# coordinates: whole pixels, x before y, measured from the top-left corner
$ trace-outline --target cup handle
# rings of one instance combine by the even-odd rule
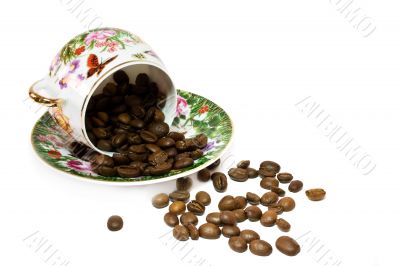
[[[28,93],[30,98],[36,102],[45,106],[50,107],[54,107],[62,101],[60,99],[56,99],[45,97],[36,92],[34,88],[37,87],[39,87],[39,89],[44,89],[42,88],[48,87],[45,79],[41,79],[43,80],[40,80],[31,85],[31,86]]]

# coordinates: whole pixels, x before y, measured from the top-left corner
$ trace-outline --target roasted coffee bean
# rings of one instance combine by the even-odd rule
[[[109,218],[107,222],[107,226],[110,231],[118,231],[122,229],[123,225],[123,220],[120,216],[114,215],[110,217]]]
[[[176,179],[176,186],[177,190],[188,190],[192,187],[192,183],[193,183],[191,178],[189,177],[183,177]]]
[[[226,195],[219,201],[218,206],[219,210],[224,211],[228,210],[228,211],[236,209],[236,206],[234,197],[230,195]]]
[[[208,166],[207,169],[212,170],[213,170],[219,166],[221,161],[220,160],[219,158],[218,160],[217,160]]]
[[[240,232],[240,237],[241,237],[248,243],[252,242],[254,240],[260,239],[260,237],[258,233],[254,231],[249,229],[245,229]]]
[[[216,172],[212,174],[211,177],[213,184],[214,187],[216,191],[221,193],[226,191],[228,185],[226,175],[220,172]]]
[[[190,158],[190,153],[188,152],[184,152],[177,154],[174,159],[176,160],[174,161],[178,161],[185,158]]]
[[[93,170],[97,173],[103,176],[110,177],[117,176],[117,172],[116,168],[103,165],[98,165],[100,166],[95,166],[97,167]]]
[[[248,160],[244,160],[240,161],[237,165],[237,168],[241,168],[245,169],[249,167],[250,163],[250,161]]]
[[[95,109],[98,111],[102,111],[108,109],[111,103],[111,101],[109,97],[105,97],[100,99],[96,102],[95,107]]]
[[[106,125],[106,123],[100,119],[96,117],[91,117],[91,121],[90,119],[92,125],[95,127],[105,127]]]
[[[163,175],[169,172],[172,168],[172,163],[170,162],[162,162],[164,163],[160,163],[155,166],[150,166],[145,169],[147,169],[148,168],[151,175],[156,175],[154,176]]]
[[[111,103],[112,105],[116,105],[120,104],[124,102],[124,97],[119,95],[114,95],[116,96],[111,97]]]
[[[117,171],[119,175],[120,176],[126,178],[132,178],[137,177],[141,175],[141,172],[139,168],[130,166],[119,166],[117,167]]]
[[[279,229],[284,232],[288,232],[290,230],[291,226],[286,220],[282,218],[278,218],[276,221],[276,224]]]
[[[277,213],[275,211],[269,210],[268,211],[267,211],[261,216],[260,223],[264,226],[269,227],[274,225],[277,219]]]
[[[179,215],[185,212],[186,208],[186,204],[182,201],[174,201],[169,207],[169,212],[173,213],[174,214]]]
[[[137,145],[132,145],[129,147],[129,151],[131,152],[140,154],[145,153],[149,150],[147,149],[145,144],[139,144]]]
[[[262,178],[260,182],[260,186],[265,189],[270,189],[272,187],[278,187],[279,185],[279,181],[277,179],[269,177],[266,177]]]
[[[297,241],[292,238],[288,236],[282,236],[277,239],[275,244],[277,249],[284,254],[288,256],[293,256],[297,255],[300,251],[300,246],[297,242]]]
[[[153,122],[149,124],[147,128],[148,128],[148,132],[149,131],[155,135],[159,138],[163,137],[167,135],[169,131],[169,125],[164,122]]]
[[[310,189],[305,192],[307,197],[312,201],[319,201],[325,198],[326,193],[323,189],[319,188],[314,188],[316,189]]]
[[[135,83],[138,86],[142,86],[147,87],[149,83],[149,79],[148,75],[144,73],[139,73],[141,74],[138,74],[136,78]]]
[[[114,166],[114,161],[112,157],[102,154],[98,154],[94,157],[93,162],[94,164],[99,165],[107,166],[112,167]]]
[[[138,134],[134,133],[130,133],[129,135],[128,133],[128,143],[132,145],[137,145],[142,143],[142,139],[141,138]]]
[[[119,84],[124,84],[129,83],[129,78],[127,74],[122,70],[120,70],[116,71],[113,75],[113,78],[116,83]]]
[[[132,161],[136,161],[143,162],[147,160],[148,154],[149,153],[140,153],[128,152],[128,158]]]
[[[260,197],[256,194],[251,192],[247,192],[246,195],[247,202],[252,205],[258,205],[260,202]]]
[[[96,138],[101,139],[105,139],[109,137],[110,135],[108,131],[104,128],[93,128],[93,130],[92,131]]]
[[[290,197],[283,197],[285,198],[281,198],[278,202],[278,204],[282,206],[283,207],[283,211],[287,212],[293,210],[295,207],[295,201]]]
[[[220,220],[222,224],[227,225],[235,225],[236,223],[236,218],[235,214],[231,211],[221,211],[220,216]]]
[[[126,165],[130,163],[130,160],[128,156],[126,155],[128,154],[114,153],[113,155],[113,159],[115,163],[115,165]]]
[[[248,180],[248,173],[246,169],[238,168],[232,168],[228,171],[228,175],[232,178],[231,179],[238,182],[243,182]]]
[[[203,204],[196,200],[193,200],[187,204],[187,209],[197,215],[203,215],[205,210],[205,206]]]
[[[152,153],[154,153],[162,151],[162,149],[158,146],[155,144],[151,144],[151,143],[149,144],[145,144],[146,149],[148,150]]]
[[[156,142],[158,138],[157,139],[157,135],[155,135],[155,134],[151,132],[146,130],[142,130],[141,132],[140,130],[140,136],[143,140],[144,141],[148,143],[154,143]]]
[[[127,143],[127,134],[123,133],[119,133],[121,134],[117,134],[113,136],[111,140],[112,146],[117,148],[122,146],[123,145]]]
[[[181,141],[185,139],[185,137],[183,133],[175,132],[169,132],[167,136],[171,138],[175,141]]]
[[[247,205],[247,199],[245,197],[241,196],[237,196],[234,198],[235,204],[235,209],[244,209]]]
[[[157,142],[157,145],[161,147],[162,148],[166,148],[173,147],[175,146],[175,142],[172,138],[168,137],[164,137],[160,138]]]
[[[221,233],[221,232],[220,228],[216,225],[212,223],[206,223],[202,225],[201,225],[198,230],[199,232],[199,236],[206,239],[217,239],[220,237]]]
[[[258,171],[256,169],[252,168],[250,168],[250,167],[246,169],[248,174],[249,179],[250,178],[254,178],[258,177]]]
[[[153,165],[158,165],[165,162],[168,158],[168,154],[164,151],[160,150],[162,151],[155,152],[148,156],[148,162]]]
[[[186,225],[187,230],[188,228],[189,235],[192,240],[198,240],[199,238],[199,232],[195,225],[194,225],[190,223],[191,224]]]
[[[283,213],[283,207],[279,204],[277,203],[273,203],[275,204],[268,205],[268,210],[274,211],[277,215],[278,213],[278,215]]]
[[[143,173],[145,169],[148,165],[149,164],[142,162],[134,161],[129,164],[129,165],[133,167],[139,168],[142,173]]]
[[[175,147],[171,147],[166,149],[165,150],[165,151],[168,155],[169,158],[174,158],[177,154],[177,149]]]
[[[175,144],[176,149],[179,151],[183,151],[187,150],[186,142],[184,141],[176,141]]]
[[[280,183],[291,183],[289,182],[293,179],[293,175],[289,173],[280,173],[277,175],[277,179],[278,179]]]
[[[136,95],[130,95],[125,97],[125,104],[131,107],[133,106],[140,105],[142,102],[141,98]]]
[[[118,105],[112,108],[111,111],[112,114],[117,115],[123,113],[125,113],[127,111],[127,107],[125,105],[121,104],[119,105]]]
[[[276,192],[268,192],[264,193],[260,199],[260,203],[265,206],[269,206],[277,202],[279,198],[278,194],[274,193]]]
[[[129,121],[129,125],[136,129],[143,129],[145,125],[144,121],[140,119],[134,119]]]
[[[146,111],[143,106],[137,105],[133,105],[135,106],[132,106],[130,110],[130,114],[134,117],[141,119],[143,119],[145,117],[146,113]]]
[[[185,168],[189,166],[193,165],[194,162],[192,158],[184,158],[180,159],[176,161],[175,162],[173,168],[176,169],[180,169]]]
[[[167,194],[163,193],[160,193],[156,195],[152,198],[152,205],[156,208],[163,208],[168,206],[169,202],[169,198]]]
[[[118,121],[124,124],[128,124],[130,122],[131,118],[131,116],[127,113],[121,113],[120,115],[119,113],[117,120],[118,118]]]
[[[288,187],[288,190],[293,193],[296,193],[302,190],[303,186],[303,182],[299,180],[295,180],[291,181]]]
[[[234,214],[238,223],[245,221],[247,218],[245,211],[242,209],[236,209],[232,211]]]
[[[220,217],[220,212],[213,212],[209,213],[206,217],[206,221],[209,223],[212,223],[218,226],[222,225],[222,223]]]
[[[115,84],[111,82],[110,82],[108,83],[107,83],[103,89],[103,94],[107,96],[114,96],[117,92],[117,88],[116,84]]]
[[[156,122],[163,122],[165,120],[165,116],[163,112],[161,110],[157,109],[156,109],[154,113],[153,120]]]
[[[190,197],[190,193],[188,191],[184,190],[177,190],[169,194],[169,197],[172,202],[177,201],[181,201],[186,202],[188,201]]]
[[[211,202],[211,198],[209,194],[207,192],[203,191],[199,191],[196,195],[195,198],[198,202],[202,203],[204,206],[208,206]]]
[[[173,234],[174,238],[175,238],[180,241],[187,241],[189,238],[189,232],[187,228],[185,226],[181,225],[176,225],[173,230]]]
[[[98,141],[96,146],[101,150],[106,151],[112,151],[113,149],[111,142],[112,141],[102,139]]]
[[[262,216],[262,212],[260,208],[256,206],[249,206],[244,210],[246,214],[246,217],[250,220],[248,221],[252,221],[252,222],[260,220],[261,216]]]
[[[182,225],[187,226],[189,224],[197,225],[198,221],[198,219],[196,215],[194,213],[190,212],[186,212],[182,214],[180,218],[180,221]]]
[[[201,149],[205,148],[208,142],[208,137],[204,134],[200,134],[196,136],[193,139],[194,142],[196,147],[200,149]]]
[[[250,242],[249,247],[250,251],[255,255],[260,256],[269,256],[272,252],[272,246],[267,242],[263,240],[254,240]]]
[[[282,188],[272,186],[272,187],[269,188],[271,191],[277,194],[281,197],[283,197],[285,194],[285,190],[281,189]]]
[[[230,238],[228,242],[229,245],[232,250],[239,253],[242,253],[246,251],[248,247],[247,243],[242,237],[238,236],[234,236]]]
[[[275,162],[271,161],[265,161],[260,164],[259,173],[261,176],[266,177],[274,177],[280,170],[280,165]]]
[[[206,168],[201,170],[197,173],[197,177],[199,181],[206,182],[210,180],[211,176],[211,175],[210,171]]]
[[[196,160],[202,157],[204,153],[203,152],[201,149],[197,149],[191,152],[190,153],[190,157],[194,160]]]
[[[235,225],[224,225],[222,228],[222,235],[225,237],[229,238],[233,236],[239,236],[240,232],[240,228]]]
[[[168,226],[173,227],[174,227],[179,224],[179,220],[176,214],[174,214],[169,212],[164,215],[164,221]]]

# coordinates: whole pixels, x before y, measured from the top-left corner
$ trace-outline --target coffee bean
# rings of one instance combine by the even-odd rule
[[[250,163],[250,161],[248,160],[244,160],[240,161],[237,165],[237,168],[241,168],[245,169],[249,167]]]
[[[233,196],[229,195],[226,195],[219,201],[218,206],[219,210],[223,211],[230,210],[228,211],[236,209],[236,205]]]
[[[237,196],[234,198],[235,204],[235,209],[244,209],[247,205],[247,199],[245,197],[241,196]]]
[[[213,212],[209,213],[206,217],[206,221],[209,223],[212,223],[218,226],[222,225],[222,223],[220,217],[220,212]]]
[[[148,143],[154,143],[156,142],[158,138],[157,139],[157,135],[155,135],[155,134],[151,132],[146,130],[142,130],[141,132],[140,130],[140,136],[143,140],[144,141]]]
[[[172,158],[176,156],[177,154],[177,149],[174,147],[169,148],[165,149],[165,151],[168,155],[169,158]]]
[[[234,236],[229,239],[228,243],[231,249],[236,252],[241,253],[245,252],[247,249],[248,248],[247,243],[242,237],[238,236]]]
[[[189,177],[181,177],[176,180],[176,186],[177,190],[188,190],[192,187],[192,183],[193,183],[191,178]]]
[[[246,217],[250,220],[248,221],[252,221],[252,222],[260,220],[261,216],[262,216],[262,212],[260,208],[256,206],[249,206],[244,210],[246,214]]]
[[[181,225],[176,225],[173,230],[173,235],[177,240],[182,241],[187,241],[189,238],[189,232],[185,226]]]
[[[275,244],[277,249],[284,254],[288,256],[293,256],[297,255],[300,251],[300,246],[297,242],[297,241],[292,238],[288,236],[282,236],[277,239]]]
[[[130,114],[134,117],[141,119],[143,119],[145,117],[146,113],[146,111],[143,106],[137,105],[133,105],[135,106],[132,106],[130,110]]]
[[[260,256],[269,256],[272,252],[272,246],[267,242],[263,240],[259,240],[258,239],[251,241],[249,247],[250,251],[255,255]]]
[[[167,206],[168,206],[169,202],[169,198],[167,194],[163,193],[160,193],[156,195],[152,198],[152,205],[156,208],[163,208]]]
[[[130,133],[129,135],[128,133],[128,143],[132,145],[132,144],[135,145],[140,144],[142,143],[142,139],[141,138],[138,134],[134,133]]]
[[[98,154],[94,157],[93,162],[96,165],[100,165],[112,167],[114,166],[114,161],[112,157],[102,154]]]
[[[117,134],[112,137],[111,142],[113,147],[120,147],[126,143],[127,143],[128,137],[127,139],[127,134],[123,133],[119,133],[121,134]]]
[[[252,242],[253,240],[260,239],[260,237],[258,233],[254,231],[249,229],[245,229],[240,232],[240,237],[241,237],[248,243]]]
[[[259,175],[257,170],[253,168],[250,168],[250,167],[246,169],[248,174],[249,179],[250,178],[255,178],[259,176],[257,175]]]
[[[283,213],[283,208],[280,204],[276,203],[274,203],[269,205],[268,206],[268,210],[274,211],[277,215],[278,213],[278,215]]]
[[[277,175],[277,179],[278,179],[280,183],[291,183],[289,182],[293,179],[293,175],[289,173],[280,173]]]
[[[190,193],[188,191],[182,190],[176,190],[169,194],[169,197],[172,202],[177,201],[181,201],[186,202],[188,201],[190,197]]]
[[[252,205],[258,205],[260,202],[260,197],[256,194],[251,192],[247,192],[246,197],[248,203]]]
[[[132,145],[129,147],[129,151],[135,153],[140,153],[138,154],[146,153],[148,151],[145,144],[141,144],[137,145]]]
[[[175,146],[175,142],[172,138],[168,137],[164,137],[160,138],[157,142],[157,145],[161,147],[162,148],[166,148],[173,147]]]
[[[180,218],[180,221],[182,225],[187,226],[189,224],[197,225],[198,221],[198,219],[196,215],[194,213],[190,212],[186,212],[182,214]]]
[[[110,83],[107,83],[103,89],[103,94],[109,96],[114,96],[117,92],[117,87],[114,83],[108,82]]]
[[[279,198],[278,194],[274,193],[276,192],[269,191],[271,192],[266,192],[265,195],[264,193],[260,199],[260,203],[265,206],[269,206],[277,202]]]
[[[301,190],[303,187],[303,182],[299,180],[295,180],[291,181],[288,187],[288,190],[293,193],[297,193],[297,192],[301,191]]]
[[[220,164],[220,159],[217,160],[208,166],[207,169],[212,170],[213,170],[219,166]]]
[[[222,224],[227,225],[235,225],[236,223],[236,218],[235,214],[231,211],[221,211],[220,216],[220,220]]]
[[[208,206],[211,202],[211,198],[209,194],[207,192],[203,191],[199,191],[196,195],[195,198],[198,202],[202,203],[204,206]]]
[[[226,191],[228,185],[226,175],[220,172],[216,172],[211,175],[212,182],[213,180],[213,185],[216,191],[221,193]]]
[[[136,78],[135,83],[138,86],[142,86],[147,87],[149,83],[149,79],[148,75],[144,73],[139,73],[141,74],[138,74]]]
[[[102,176],[109,177],[117,176],[117,171],[115,167],[111,167],[103,165],[98,165],[100,166],[95,166],[97,167],[93,169],[94,171]]]
[[[148,153],[140,153],[142,154],[132,152],[128,152],[128,158],[132,161],[137,161],[142,162],[146,161],[148,157]]]
[[[167,174],[172,168],[172,163],[170,162],[162,162],[164,163],[160,163],[155,166],[150,166],[146,168],[148,168],[151,175],[155,176]]]
[[[263,178],[262,178],[260,182],[260,186],[265,189],[269,189],[273,186],[274,187],[278,187],[279,185],[279,181],[277,179],[269,177],[265,177]]]
[[[163,150],[160,147],[154,144],[148,143],[150,144],[145,144],[146,149],[152,153],[160,152]]]
[[[168,158],[168,154],[164,151],[160,150],[162,151],[155,152],[148,156],[148,162],[153,165],[158,165],[165,162]]]
[[[106,123],[100,119],[96,117],[92,117],[91,116],[90,121],[92,125],[92,126],[99,127],[105,127],[106,125]]]
[[[129,166],[118,166],[117,169],[117,173],[118,171],[119,176],[126,178],[132,178],[137,177],[141,175],[141,173],[140,169],[135,167]]]
[[[259,173],[262,177],[275,177],[276,174],[279,173],[280,169],[280,165],[275,162],[271,161],[265,161],[260,164]]]
[[[171,138],[175,141],[181,141],[185,139],[185,137],[183,133],[175,132],[169,132],[167,136]]]
[[[174,165],[174,169],[180,169],[185,168],[189,166],[193,165],[194,162],[192,158],[182,158],[182,159],[175,161]]]
[[[126,165],[130,163],[130,161],[129,157],[125,154],[118,153],[114,153],[112,159],[113,157],[113,159],[115,163],[115,165]]]
[[[129,121],[129,125],[136,129],[143,129],[145,125],[145,122],[143,120],[139,119],[134,119]]]
[[[260,222],[263,226],[269,227],[274,225],[277,219],[277,213],[275,211],[269,210],[263,213],[261,217]]]
[[[217,239],[220,237],[221,233],[221,232],[220,228],[216,225],[212,223],[206,223],[202,225],[201,225],[198,230],[199,232],[199,236],[206,239]]]
[[[305,192],[307,197],[312,201],[319,201],[325,198],[326,193],[323,189],[319,188],[314,188],[316,189],[310,189]]]
[[[204,153],[201,149],[197,149],[191,152],[190,153],[190,157],[194,160],[196,160],[202,157]]]
[[[288,232],[290,230],[291,226],[285,219],[281,218],[280,218],[276,220],[276,224],[279,229],[284,232]]]
[[[247,181],[248,177],[248,173],[246,169],[238,168],[232,168],[228,171],[228,175],[232,178],[231,179],[238,182],[242,182]]]
[[[195,225],[191,224],[187,224],[189,225],[186,225],[187,230],[188,228],[189,235],[192,240],[198,240],[199,238],[199,232]]]
[[[127,74],[123,71],[121,70],[116,71],[113,75],[113,78],[116,83],[119,84],[124,84],[129,83],[129,78]]]
[[[190,158],[190,153],[188,152],[183,152],[178,154],[177,154],[174,159],[176,160],[174,161],[178,161],[181,160],[185,158]]]
[[[203,215],[205,210],[205,206],[203,204],[196,200],[193,200],[187,204],[187,209],[197,215]]]
[[[164,215],[164,221],[168,226],[173,227],[174,227],[179,224],[179,220],[176,214],[174,214],[169,212]]]
[[[108,131],[104,128],[98,127],[100,128],[93,128],[93,130],[92,131],[96,138],[101,139],[105,139],[109,137],[110,135]]]
[[[283,211],[287,212],[293,210],[295,207],[295,201],[290,197],[283,197],[285,198],[281,198],[278,202],[278,204],[282,206],[283,207]]]
[[[233,236],[239,236],[240,232],[240,228],[235,225],[224,225],[222,229],[222,235],[225,237],[229,238]]]
[[[285,190],[281,189],[282,188],[272,186],[272,187],[269,188],[271,191],[277,194],[281,197],[283,197],[285,194]]]
[[[236,218],[236,221],[239,223],[245,221],[247,218],[245,211],[242,209],[237,209],[233,210],[233,212]]]
[[[110,217],[109,218],[107,224],[108,229],[111,231],[118,231],[122,229],[123,225],[123,220],[120,216],[114,215]]]
[[[199,181],[206,182],[210,180],[211,175],[210,171],[206,168],[201,170],[197,173],[197,177]]]
[[[163,137],[167,135],[169,131],[169,125],[164,122],[153,122],[148,125],[148,131],[149,131],[155,135],[159,138]]]
[[[128,124],[130,122],[131,118],[131,116],[127,113],[121,113],[120,115],[119,113],[117,120],[118,118],[118,121],[124,124]]]
[[[182,201],[174,201],[169,207],[169,212],[173,213],[174,214],[179,215],[185,212],[186,208],[186,206],[184,202]]]
[[[113,149],[111,142],[112,141],[102,139],[98,141],[96,146],[101,150],[106,151],[112,151]]]

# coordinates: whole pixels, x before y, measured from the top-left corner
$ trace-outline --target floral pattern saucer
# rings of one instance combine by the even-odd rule
[[[201,158],[197,159],[192,166],[182,169],[170,171],[168,174],[159,176],[145,176],[134,178],[108,177],[102,176],[93,172],[90,163],[73,156],[67,148],[67,144],[69,137],[58,125],[53,119],[51,115],[47,112],[36,122],[31,135],[32,146],[41,159],[51,166],[61,171],[77,177],[93,181],[110,184],[125,185],[138,185],[161,182],[174,179],[195,173],[219,159],[226,150],[231,142],[233,134],[232,122],[229,116],[223,109],[213,102],[203,97],[187,91],[178,90],[178,99],[175,118],[171,127],[171,131],[176,131],[184,133],[186,137],[191,137],[202,132],[208,136],[208,144],[203,150],[204,154]]]

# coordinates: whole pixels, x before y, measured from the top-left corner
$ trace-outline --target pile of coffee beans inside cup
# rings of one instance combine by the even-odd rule
[[[128,75],[122,70],[113,73],[114,83],[110,82],[106,84],[100,93],[91,98],[87,108],[85,125],[89,139],[98,149],[114,153],[112,157],[98,153],[91,161],[95,172],[103,176],[119,176],[125,178],[132,178],[144,175],[163,175],[174,169],[181,169],[193,165],[194,161],[203,156],[203,148],[207,145],[208,139],[205,134],[200,134],[192,138],[186,138],[183,133],[171,132],[168,124],[164,122],[165,117],[160,108],[165,104],[165,95],[160,92],[156,83],[151,82],[147,74],[143,73],[138,74],[134,84],[130,83]]]
[[[200,238],[209,239],[218,239],[222,235],[229,239],[228,244],[233,251],[242,253],[249,249],[254,255],[263,256],[269,256],[274,248],[266,241],[261,239],[259,234],[253,230],[239,228],[238,224],[248,220],[252,222],[258,222],[265,227],[271,227],[276,226],[281,232],[290,232],[291,224],[284,219],[279,217],[282,213],[292,211],[296,205],[295,201],[292,197],[286,196],[286,190],[279,185],[288,183],[288,191],[295,194],[303,189],[303,183],[299,180],[293,180],[293,175],[285,172],[280,172],[280,165],[272,161],[263,161],[258,170],[250,167],[250,161],[244,160],[238,163],[236,168],[232,168],[227,172],[232,181],[243,182],[251,178],[261,177],[260,186],[268,191],[261,196],[251,192],[238,196],[226,195],[221,198],[218,204],[218,211],[210,212],[206,215],[206,222],[199,226],[199,216],[205,215],[207,206],[211,203],[211,196],[205,191],[199,191],[192,200],[189,191],[192,185],[192,180],[188,177],[176,179],[176,190],[168,194],[162,193],[155,195],[152,199],[152,205],[159,209],[168,207],[168,211],[164,216],[164,221],[168,226],[173,227],[172,234],[177,240],[184,241],[189,239],[196,240]],[[225,174],[221,172],[210,173],[220,164],[219,160],[197,173],[198,180],[204,182],[212,180],[215,191],[222,193],[227,190],[227,179]],[[275,246],[279,251],[288,256],[296,256],[300,251],[300,245],[291,236],[283,235],[276,239]],[[326,192],[320,188],[306,190],[305,194],[311,201],[318,201],[324,199]]]

